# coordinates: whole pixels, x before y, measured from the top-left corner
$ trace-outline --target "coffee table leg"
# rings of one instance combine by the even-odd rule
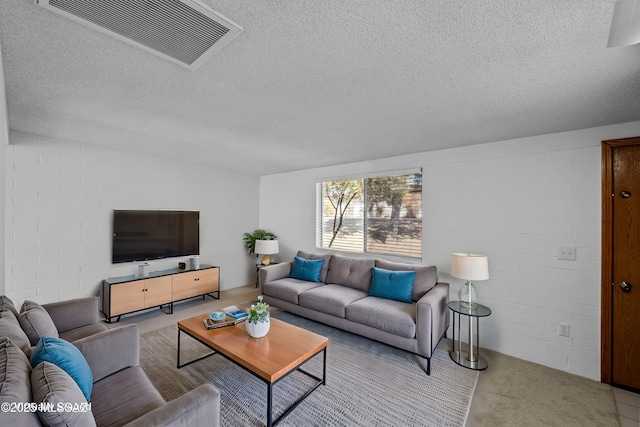
[[[289,375],[291,372],[298,371],[317,381],[318,382],[313,388],[309,390],[281,414],[279,416],[275,421],[273,421],[272,402],[273,383],[267,382],[268,389],[267,392],[267,426],[270,427],[275,426],[287,416],[314,391],[322,385],[326,385],[327,355],[326,346],[321,350],[323,353],[323,373],[321,378],[302,369],[301,366],[312,358],[318,355],[320,353],[316,353],[296,368],[285,375]]]
[[[267,427],[272,427],[272,397],[272,393],[273,385],[270,381],[268,384],[267,399]]]
[[[327,361],[327,355],[326,346],[323,350],[323,374],[322,383],[323,385],[326,384],[326,379]]]
[[[183,332],[188,335],[197,340],[197,341],[210,348],[207,344],[203,343],[196,338],[192,336],[187,332],[184,331],[178,327],[177,357],[177,367],[178,369],[213,355],[217,353],[213,348],[212,351],[196,358],[187,362],[180,364],[181,345],[181,335]]]
[[[181,331],[178,327],[178,331],[177,350],[177,368],[179,368],[181,367],[180,362],[180,351],[181,335]]]

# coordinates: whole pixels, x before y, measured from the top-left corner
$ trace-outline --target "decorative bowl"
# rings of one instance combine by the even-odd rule
[[[224,320],[226,316],[226,314],[222,311],[213,311],[215,312],[211,312],[210,317],[212,320],[217,321]]]

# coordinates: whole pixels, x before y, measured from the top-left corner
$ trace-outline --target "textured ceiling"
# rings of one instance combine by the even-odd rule
[[[188,70],[37,6],[34,0],[1,0],[0,5],[0,33],[11,129],[45,136],[199,162],[260,175],[625,122],[640,120],[640,46],[605,49],[615,0],[358,0],[277,1],[273,0],[204,0],[205,4],[244,27],[244,32],[197,70]]]

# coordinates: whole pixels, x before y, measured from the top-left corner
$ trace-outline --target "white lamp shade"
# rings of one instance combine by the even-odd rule
[[[452,265],[451,272],[452,276],[458,278],[470,281],[483,280],[489,280],[488,261],[487,256],[478,254],[464,253],[453,253],[451,261]]]
[[[629,46],[640,43],[640,0],[617,0],[615,4],[611,27],[607,47],[614,47]]]
[[[254,252],[257,254],[275,254],[279,253],[278,240],[256,240]]]

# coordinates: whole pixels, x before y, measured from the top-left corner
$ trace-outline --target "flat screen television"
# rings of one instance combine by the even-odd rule
[[[114,210],[112,225],[112,263],[132,262],[193,255],[199,255],[199,211],[138,210]]]

